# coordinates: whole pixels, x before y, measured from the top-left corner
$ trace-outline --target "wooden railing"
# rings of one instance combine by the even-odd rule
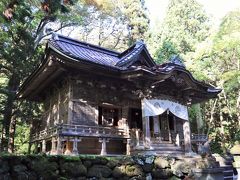
[[[33,134],[31,138],[31,141],[39,140],[47,138],[54,136],[58,134],[58,128],[56,127],[54,127],[49,129],[43,130],[38,133]]]
[[[179,146],[184,143],[184,137],[183,132],[181,133],[179,133],[172,131],[169,132],[165,134],[162,133],[162,132],[158,134],[153,134],[155,133],[151,132],[151,142],[154,143],[160,143],[164,141],[164,136],[169,137],[165,139],[167,139],[173,143]],[[132,141],[132,145],[135,146],[137,146],[143,144],[144,140],[144,136],[143,132],[139,129],[130,129],[130,137]],[[191,138],[192,143],[203,143],[207,141],[208,140],[207,135],[203,134],[193,134],[192,133]]]
[[[61,125],[57,125],[54,127],[46,130],[40,131],[40,132],[33,135],[31,141],[41,140],[42,139],[47,138],[58,135],[65,136],[70,136],[89,137],[100,137],[119,138],[128,138],[127,134],[123,129],[119,129],[111,127],[88,126],[82,125],[77,125],[63,124],[59,124]]]
[[[105,136],[110,137],[125,137],[126,135],[125,131],[123,129],[119,129],[111,127],[92,126],[79,125],[75,125],[63,124],[59,130],[59,133],[62,135],[70,135],[87,136],[92,136],[101,137]]]

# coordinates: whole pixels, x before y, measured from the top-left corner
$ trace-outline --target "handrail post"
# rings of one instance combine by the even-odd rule
[[[102,144],[101,151],[100,155],[107,155],[106,147],[106,143],[109,141],[105,138],[101,138],[103,139],[99,139],[99,142],[103,143]]]
[[[140,146],[140,142],[139,135],[140,137],[139,130],[140,129],[136,129],[135,134],[136,132],[136,146]]]
[[[180,140],[179,133],[177,133],[176,136],[176,145],[179,146],[180,146]]]

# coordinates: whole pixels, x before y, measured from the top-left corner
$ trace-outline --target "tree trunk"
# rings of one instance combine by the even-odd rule
[[[216,99],[213,101],[213,105],[209,107],[211,107],[210,116],[210,117],[207,133],[208,136],[210,132],[210,130],[212,127],[212,126],[214,119],[214,115],[216,108],[216,104],[217,106],[218,99]]]
[[[239,89],[238,95],[237,104],[236,105],[237,109],[238,123],[238,128],[240,128],[240,91]]]
[[[198,104],[195,105],[196,109],[196,113],[197,127],[198,134],[203,134],[203,130],[204,124],[201,110],[201,106],[199,102]]]
[[[220,126],[221,141],[221,146],[224,153],[226,153],[225,142],[225,135],[224,130],[225,128],[223,123],[224,119],[222,110],[223,108],[222,103],[220,98],[220,104],[219,102],[220,107],[219,112]]]
[[[18,88],[20,84],[19,78],[14,74],[13,73],[9,80],[7,88],[8,92],[7,94],[7,98],[6,102],[4,106],[3,117],[2,127],[1,144],[1,151],[7,151],[8,145],[9,135],[9,131],[10,123],[12,118],[12,114],[14,106],[14,102],[16,97],[16,91]]]
[[[9,135],[8,148],[8,152],[10,153],[14,153],[14,140],[15,136],[16,124],[17,120],[16,122],[16,117],[14,114],[11,119],[9,131]]]

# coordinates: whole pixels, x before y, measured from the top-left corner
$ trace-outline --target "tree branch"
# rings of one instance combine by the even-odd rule
[[[63,25],[62,25],[57,29],[51,32],[47,33],[36,39],[35,46],[34,45],[35,49],[36,49],[36,48],[43,39],[48,36],[52,34],[52,32],[57,32],[67,27],[70,27],[75,25],[78,23],[71,23]]]

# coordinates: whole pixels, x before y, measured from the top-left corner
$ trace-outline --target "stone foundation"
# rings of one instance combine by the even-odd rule
[[[201,179],[201,172],[205,172],[206,168],[209,175],[213,171],[212,178],[218,169],[219,171],[218,165],[214,159],[210,159],[179,157],[167,157],[145,156],[130,156],[112,157],[90,156],[79,156],[75,157],[65,156],[60,156],[30,155],[28,156],[4,156],[0,157],[0,179],[10,180],[11,179],[27,179],[31,180],[44,179],[79,179],[77,180],[84,179],[107,179],[111,180],[116,179],[141,179],[145,180],[158,179]],[[222,175],[218,174],[218,178]]]

